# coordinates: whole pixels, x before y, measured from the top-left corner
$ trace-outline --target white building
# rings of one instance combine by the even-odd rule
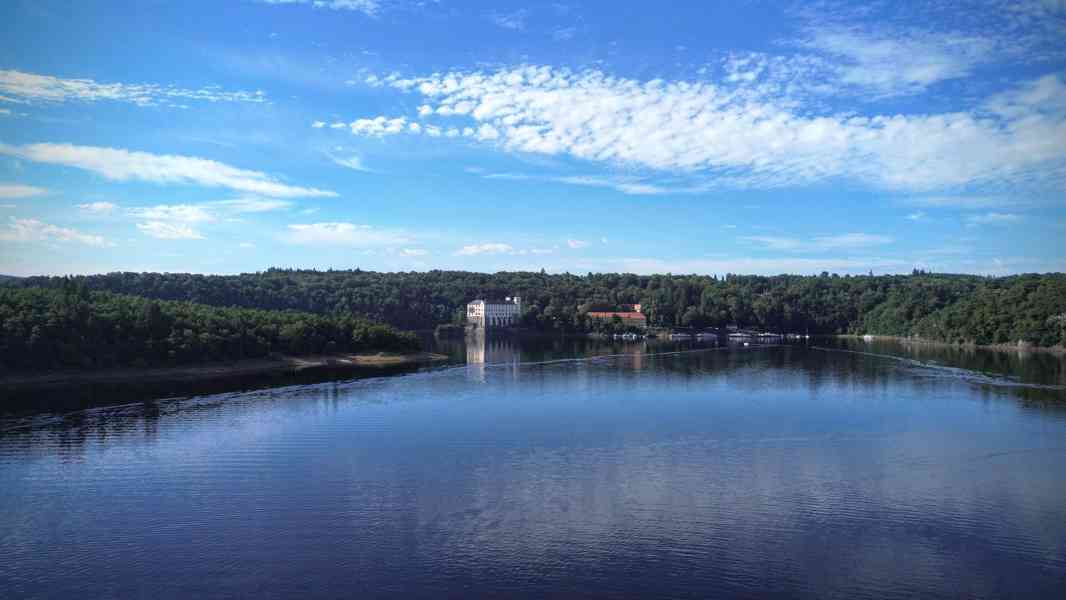
[[[467,304],[467,322],[476,325],[480,328],[485,329],[502,326],[511,326],[516,324],[521,312],[520,296],[506,298],[505,302],[487,302],[483,300],[476,300]]]

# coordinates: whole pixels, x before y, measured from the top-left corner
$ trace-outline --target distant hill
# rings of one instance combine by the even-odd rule
[[[161,299],[190,301],[214,306],[295,310],[326,315],[353,315],[405,329],[433,329],[436,325],[461,322],[466,302],[479,298],[522,297],[522,325],[532,329],[579,332],[594,330],[597,324],[585,314],[597,305],[641,304],[650,326],[721,327],[730,324],[771,331],[822,334],[862,333],[917,337],[955,343],[999,344],[1023,341],[1042,346],[1066,346],[1066,274],[1058,273],[993,277],[915,272],[909,275],[728,276],[680,275],[590,274],[584,275],[519,272],[486,273],[450,271],[384,273],[358,270],[272,270],[231,276],[145,273],[117,273],[70,278],[30,277],[16,280],[19,287],[82,286],[89,289]]]

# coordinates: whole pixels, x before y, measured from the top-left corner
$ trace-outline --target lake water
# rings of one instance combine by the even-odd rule
[[[587,597],[1062,598],[1066,585],[1066,381],[1062,359],[1044,354],[1013,355],[846,341],[824,346],[724,348],[553,340],[503,340],[443,343],[454,364],[404,375],[129,404],[73,412],[0,417],[0,598],[446,597],[578,595]]]

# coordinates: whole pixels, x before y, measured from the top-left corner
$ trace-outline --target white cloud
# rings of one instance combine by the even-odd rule
[[[528,10],[521,9],[514,12],[505,14],[495,13],[489,16],[490,20],[498,26],[506,29],[515,30],[523,30],[525,27],[525,21],[528,15]]]
[[[238,247],[244,249],[253,249],[257,246],[254,243],[250,242],[242,242],[238,244]]]
[[[175,221],[192,223],[197,222],[209,222],[215,220],[215,216],[203,207],[198,205],[156,205],[158,206],[130,208],[130,214],[137,218],[155,221]]]
[[[907,215],[906,219],[913,221],[920,221],[925,219],[927,215],[924,211],[917,211]]]
[[[15,198],[22,198],[38,196],[46,194],[47,190],[37,187],[19,184],[0,184],[0,198],[8,199]]]
[[[410,236],[398,231],[379,230],[367,225],[361,225],[345,222],[324,222],[309,224],[288,224],[288,231],[283,237],[284,241],[294,244],[307,245],[367,246],[394,245],[401,245],[411,242]]]
[[[149,221],[149,222],[136,224],[136,228],[140,229],[147,237],[163,240],[204,240],[203,234],[189,226],[178,223],[164,223],[161,221]]]
[[[579,249],[584,248],[589,246],[589,242],[581,240],[569,239],[567,242],[568,247],[572,249]]]
[[[340,11],[350,11],[361,12],[369,16],[375,16],[379,12],[381,5],[380,0],[257,0],[262,3],[279,5],[288,4],[299,4],[310,5],[316,8],[322,8]]]
[[[84,212],[100,215],[104,215],[112,213],[118,206],[110,202],[102,201],[98,201],[89,203],[79,204],[78,203],[77,208]]]
[[[106,100],[132,103],[140,106],[163,105],[174,105],[179,102],[194,101],[219,102],[248,102],[259,103],[268,101],[263,91],[250,92],[244,91],[228,92],[216,87],[207,87],[195,90],[151,84],[99,83],[91,79],[68,79],[11,70],[0,70],[0,92],[17,101],[63,102],[72,100],[92,102]]]
[[[876,32],[838,25],[812,28],[803,43],[805,47],[825,54],[832,58],[831,67],[837,84],[868,90],[878,96],[890,96],[917,93],[940,81],[968,77],[978,65],[992,58],[996,49],[996,43],[986,36],[966,35],[957,33],[929,31],[913,28],[905,32],[890,30]]]
[[[405,248],[400,250],[400,255],[407,257],[419,257],[428,255],[429,253],[427,250],[418,248]]]
[[[1007,213],[990,212],[985,214],[968,216],[966,220],[968,224],[973,226],[982,225],[1000,225],[1016,223],[1020,221],[1021,217],[1017,214]]]
[[[810,252],[863,248],[873,246],[889,244],[893,242],[893,238],[887,236],[861,233],[847,233],[837,235],[816,237],[808,241],[793,238],[772,236],[742,236],[737,239],[761,245],[770,250],[785,251]]]
[[[204,236],[196,230],[187,225],[179,223],[170,223],[159,221],[149,221],[144,223],[139,223],[135,226],[143,233],[148,236],[159,239],[177,240],[181,239],[190,240],[197,240],[204,239]]]
[[[803,242],[797,239],[773,236],[744,236],[737,239],[762,245],[769,249],[776,250],[795,250],[803,247]]]
[[[576,71],[530,66],[489,71],[451,72],[410,79],[393,79],[388,85],[418,94],[439,115],[493,127],[495,145],[509,151],[554,155],[564,154],[587,160],[699,175],[709,183],[693,186],[693,190],[728,187],[773,187],[802,184],[843,177],[887,188],[911,190],[939,190],[986,183],[1049,185],[1066,179],[1066,117],[1054,102],[1002,115],[977,106],[971,111],[930,114],[860,116],[833,114],[820,115],[797,108],[793,100],[765,92],[759,85],[726,86],[697,81],[642,81],[613,77],[598,70]],[[379,118],[356,121],[352,132],[374,136],[407,131],[405,117]],[[627,183],[630,193],[659,193],[664,189],[644,182]],[[463,125],[462,136],[475,137],[479,129]],[[459,135],[459,126],[448,128],[446,135]]]
[[[99,174],[108,179],[119,181],[137,180],[158,183],[188,183],[211,187],[222,187],[244,192],[273,197],[334,197],[336,192],[288,185],[263,172],[241,169],[208,159],[177,155],[161,155],[113,148],[62,144],[42,143],[20,146],[0,144],[0,154],[5,154],[37,162],[63,165],[83,169]]]
[[[586,175],[570,176],[541,176],[519,173],[486,173],[482,171],[474,174],[479,174],[485,179],[560,183],[579,186],[608,188],[629,195],[695,194],[705,192],[712,188],[707,185],[666,185],[649,183],[630,176],[590,176]]]
[[[564,28],[560,28],[553,31],[552,36],[553,40],[558,41],[566,41],[571,39],[575,36],[577,31],[575,27],[566,27]]]
[[[387,135],[393,135],[405,132],[408,121],[405,117],[387,118],[383,116],[379,116],[371,119],[358,119],[350,123],[348,126],[353,134],[379,137]]]
[[[288,209],[292,207],[293,203],[287,200],[272,198],[244,197],[228,200],[212,202],[211,206],[224,211],[236,214],[257,213],[269,212]]]
[[[829,250],[836,249],[856,248],[889,244],[894,241],[892,237],[881,235],[877,235],[862,233],[848,233],[838,235],[818,237],[814,239],[813,245],[819,249]]]
[[[0,230],[0,241],[11,242],[53,241],[66,242],[75,242],[91,246],[102,247],[114,246],[114,244],[101,236],[82,233],[75,229],[61,227],[45,223],[35,219],[21,219],[10,217],[6,228]]]
[[[906,203],[911,205],[934,208],[951,208],[974,209],[997,207],[1012,204],[1007,198],[990,196],[931,196],[907,199]]]
[[[336,164],[351,169],[364,172],[369,172],[369,169],[363,164],[362,160],[359,156],[355,155],[347,157],[341,157],[329,155],[329,158]]]
[[[461,256],[469,256],[485,254],[506,254],[513,253],[514,249],[511,245],[503,243],[483,243],[481,244],[467,245],[458,250],[455,254]]]
[[[984,108],[993,113],[1010,118],[1023,118],[1034,113],[1040,114],[1061,115],[1066,113],[1066,84],[1056,75],[1049,75],[1024,83],[1014,89],[993,96],[985,103]]]

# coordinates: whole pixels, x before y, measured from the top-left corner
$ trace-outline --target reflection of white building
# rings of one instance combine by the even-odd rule
[[[520,297],[516,296],[512,298],[508,297],[504,302],[487,302],[483,300],[476,300],[467,304],[467,322],[474,324],[483,329],[501,326],[511,326],[517,323],[521,310]]]
[[[516,347],[510,340],[487,337],[482,334],[475,334],[466,337],[467,364],[494,364],[519,363],[520,355]]]

